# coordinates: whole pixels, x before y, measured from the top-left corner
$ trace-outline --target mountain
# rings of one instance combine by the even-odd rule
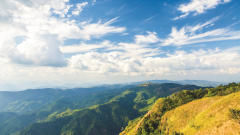
[[[177,135],[184,134],[188,135],[197,134],[240,134],[240,105],[240,83],[231,83],[224,86],[221,85],[217,87],[213,88],[201,89],[193,91],[183,90],[185,91],[180,91],[171,95],[166,98],[161,98],[156,101],[152,109],[142,117],[137,118],[134,120],[130,121],[128,125],[125,129],[120,135],[158,135],[173,134]]]
[[[158,84],[165,83],[173,83],[185,85],[195,85],[203,87],[214,87],[218,86],[222,84],[223,85],[227,84],[228,83],[221,82],[217,82],[202,80],[181,80],[177,81],[165,80],[147,80],[145,81],[138,82],[132,83],[131,83],[132,85],[136,84],[137,85],[145,83],[160,83]]]
[[[13,112],[21,114],[29,112],[37,109],[45,105],[50,104],[59,99],[59,98],[73,96],[80,96],[89,95],[103,91],[113,89],[118,89],[128,87],[134,87],[130,85],[126,86],[120,85],[106,85],[104,86],[98,86],[90,88],[77,88],[64,90],[60,89],[47,88],[43,89],[28,89],[30,90],[12,92],[6,91],[0,91],[0,112]]]
[[[85,83],[81,84],[77,83],[68,83],[62,84],[62,83],[57,81],[51,82],[36,82],[34,81],[14,84],[6,83],[0,83],[0,91],[22,91],[28,89],[43,89],[47,88],[56,89],[64,89],[64,90],[76,88],[86,88],[101,87],[116,88],[123,87],[129,85],[134,85],[136,86],[145,83],[175,83],[184,85],[188,84],[191,85],[195,85],[203,87],[210,87],[208,86],[214,87],[218,86],[221,84],[226,85],[224,84],[228,84],[224,82],[217,82],[202,80],[181,80],[177,81],[165,80],[143,80],[145,81],[133,82],[129,82],[118,84],[111,84],[93,83]]]
[[[12,112],[0,112],[0,124],[4,123],[8,120],[17,115],[16,113]]]
[[[118,89],[105,90],[90,89],[86,88],[79,91],[77,89],[71,90],[61,91],[63,90],[56,90],[58,92],[59,92],[60,97],[57,97],[57,93],[54,95],[57,100],[39,107],[39,108],[33,111],[22,113],[15,116],[9,119],[4,123],[0,124],[0,134],[3,135],[8,135],[15,132],[20,131],[31,124],[32,123],[37,122],[49,116],[50,115],[56,115],[63,112],[68,110],[69,109],[75,110],[76,109],[80,109],[85,107],[89,107],[95,105],[105,103],[110,101],[110,99],[120,94],[129,87],[131,87],[132,86],[128,86]],[[47,94],[40,91],[38,92],[42,94],[39,94],[35,100],[37,100],[41,99],[40,97],[44,96]],[[56,91],[51,88],[48,92],[51,94],[55,94],[52,91]],[[61,96],[61,92],[69,92],[68,95],[66,93],[65,96]],[[35,91],[29,91],[28,95],[29,96],[31,92],[37,92]],[[47,97],[46,99],[48,101],[49,101]],[[75,91],[72,93],[70,92]],[[50,99],[53,100],[54,98]],[[47,95],[50,96],[52,95]],[[7,113],[9,112],[4,112]]]
[[[147,83],[135,87],[127,88],[119,93],[115,92],[111,94],[105,93],[106,97],[102,94],[101,96],[96,96],[95,100],[102,99],[99,101],[107,101],[93,106],[80,109],[71,109],[71,107],[65,111],[57,112],[53,113],[42,119],[33,123],[21,131],[17,133],[20,135],[27,135],[31,134],[42,135],[57,135],[61,134],[63,135],[67,134],[78,135],[116,135],[120,133],[122,128],[126,126],[130,120],[134,119],[141,116],[147,112],[158,98],[164,97],[184,89],[191,90],[202,88],[200,87],[192,85],[183,85],[171,83],[161,84],[157,84]],[[2,132],[1,134],[6,134],[6,132]],[[112,89],[107,92],[111,93]],[[10,127],[11,123],[7,126]]]

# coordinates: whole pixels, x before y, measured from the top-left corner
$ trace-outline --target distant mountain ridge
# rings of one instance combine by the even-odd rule
[[[5,111],[9,112],[23,113],[35,110],[43,105],[48,104],[53,102],[58,98],[62,96],[66,96],[83,94],[90,93],[98,92],[106,90],[123,88],[124,87],[131,87],[136,86],[140,84],[147,83],[160,83],[158,84],[167,83],[175,83],[184,85],[187,84],[200,86],[205,87],[214,86],[222,84],[223,83],[217,82],[213,82],[201,80],[185,80],[181,81],[159,80],[149,80],[147,81],[135,82],[127,84],[111,84],[113,85],[105,84],[96,86],[88,88],[75,88],[63,90],[59,88],[53,88],[31,89],[23,91],[10,92],[4,91],[0,91],[0,112]],[[42,93],[37,92],[42,90]],[[44,100],[42,100],[43,98],[44,96]],[[49,97],[48,99],[46,98]]]
[[[21,84],[16,85],[8,83],[2,84],[0,84],[0,91],[21,91],[27,89],[43,89],[47,88],[58,89],[62,89],[67,90],[65,89],[83,88],[102,87],[111,87],[115,88],[129,85],[138,85],[140,84],[149,82],[150,83],[175,83],[184,85],[187,84],[200,86],[204,87],[208,87],[210,86],[215,87],[220,85],[221,84],[225,85],[226,84],[228,83],[224,82],[218,82],[202,80],[181,80],[177,81],[165,80],[146,80],[142,81],[126,83],[106,84],[90,84],[92,83],[80,84],[68,83],[61,85],[53,85],[57,83],[55,82],[54,84],[46,83],[48,84],[32,82]]]
[[[118,89],[126,87],[133,87],[130,85],[126,86],[120,85],[115,85],[113,86],[98,86],[90,88],[76,88],[64,90],[60,89],[47,88],[43,89],[30,89],[23,91],[10,92],[6,91],[0,91],[0,112],[11,112],[22,113],[29,112],[35,110],[44,105],[49,104],[62,97],[67,96],[72,96],[90,94],[96,93],[107,90],[114,89]]]
[[[220,85],[220,84],[224,85],[228,83],[221,82],[217,82],[202,80],[182,80],[178,81],[164,80],[145,80],[147,81],[143,81],[134,83],[131,84],[135,84],[150,83],[173,83],[185,85],[189,84],[190,85],[195,85],[203,87],[215,87]]]

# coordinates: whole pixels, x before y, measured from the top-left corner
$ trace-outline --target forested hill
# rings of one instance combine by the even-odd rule
[[[30,89],[23,91],[17,91],[13,92],[5,91],[0,91],[0,112],[14,112],[20,114],[21,114],[33,111],[45,105],[53,103],[55,101],[61,97],[82,96],[89,95],[112,89],[119,89],[124,88],[135,87],[139,85],[147,82],[150,83],[156,83],[160,84],[167,83],[175,83],[183,85],[188,84],[196,85],[201,86],[214,86],[218,84],[219,84],[219,82],[215,82],[199,80],[187,80],[179,81],[159,80],[147,80],[149,81],[135,82],[136,83],[122,84],[102,85],[89,88],[79,88],[67,89],[65,90],[53,88],[37,89]]]
[[[240,83],[231,83],[224,86],[221,85],[217,87],[213,88],[200,89],[193,91],[186,90],[175,93],[170,96],[166,98],[161,98],[156,101],[152,109],[142,117],[137,118],[134,120],[129,122],[128,126],[125,129],[120,135],[165,135],[171,134],[178,135],[187,134],[185,135],[202,134],[239,134],[240,132]]]
[[[32,123],[37,122],[52,114],[57,114],[65,111],[69,109],[78,109],[108,102],[111,98],[117,95],[121,94],[121,92],[132,86],[128,86],[121,88],[117,89],[105,90],[92,88],[67,90],[44,89],[39,91],[35,90],[21,91],[29,94],[24,98],[19,95],[16,96],[21,99],[15,103],[21,102],[21,105],[16,105],[14,102],[14,111],[18,112],[22,112],[26,109],[33,109],[35,110],[22,113],[4,112],[0,113],[0,118],[5,117],[1,120],[0,127],[0,135],[8,135],[15,132],[20,131]],[[40,102],[40,106],[35,106],[31,103]],[[12,103],[8,103],[11,105],[7,105],[7,109],[8,108],[12,107]],[[39,94],[33,95],[30,93],[41,93]],[[8,93],[12,93],[15,95],[17,93],[11,92],[5,92]],[[10,99],[13,95],[9,94]],[[43,104],[44,101],[47,104]],[[62,93],[67,93],[65,95]]]
[[[191,85],[183,85],[171,83],[161,84],[156,84],[146,83],[136,87],[119,89],[104,91],[97,93],[84,96],[77,96],[64,97],[57,101],[53,103],[35,111],[13,117],[4,123],[0,125],[0,135],[7,135],[12,133],[16,133],[22,135],[60,135],[58,134],[67,135],[116,135],[120,133],[122,128],[126,126],[129,121],[141,116],[148,112],[152,107],[155,101],[161,97],[165,97],[179,91],[184,90],[192,90],[202,88],[197,86]],[[84,106],[81,104],[85,104]]]
[[[20,114],[21,114],[35,110],[47,104],[50,104],[62,97],[81,96],[89,95],[103,91],[109,90],[112,89],[117,89],[124,88],[133,87],[132,85],[126,86],[118,84],[114,85],[110,85],[98,86],[90,88],[77,88],[64,90],[60,89],[47,88],[43,89],[30,89],[23,91],[10,92],[8,91],[0,91],[0,112],[14,112]]]

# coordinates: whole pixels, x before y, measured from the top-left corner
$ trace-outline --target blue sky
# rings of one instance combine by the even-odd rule
[[[135,0],[131,1],[123,0],[119,1],[107,0],[89,0],[84,1],[74,0],[41,0],[37,1],[33,0],[4,0],[0,2],[0,76],[1,83],[43,82],[72,83],[78,84],[87,83],[114,83],[129,82],[152,79],[160,79],[181,80],[186,79],[220,81],[228,82],[239,81],[240,65],[240,2],[236,0],[158,0],[146,1],[148,0]]]

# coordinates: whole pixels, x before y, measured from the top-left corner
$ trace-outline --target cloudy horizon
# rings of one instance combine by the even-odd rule
[[[88,0],[84,1],[70,0],[1,0],[0,6],[0,84],[8,83],[13,84],[28,82],[49,82],[49,86],[55,82],[65,84],[69,83],[80,84],[89,83],[98,84],[102,83],[106,84],[116,83],[133,82],[145,80],[161,79],[174,80],[204,80],[226,82],[240,81],[240,18],[239,11],[240,3],[236,0],[184,0],[180,1],[174,0],[152,1],[152,2],[141,0],[136,1]]]

